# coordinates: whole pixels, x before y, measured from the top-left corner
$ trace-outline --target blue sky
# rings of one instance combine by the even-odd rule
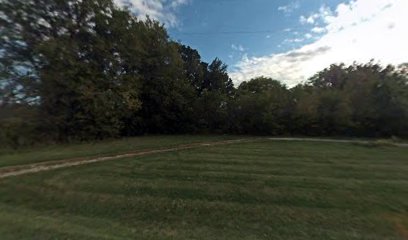
[[[305,81],[314,73],[334,63],[368,62],[371,58],[383,64],[396,64],[408,62],[408,35],[407,18],[408,0],[403,0],[114,0],[120,5],[128,5],[134,14],[143,19],[147,15],[164,23],[172,38],[199,50],[203,59],[208,62],[217,57],[229,65],[230,75],[237,84],[243,81],[261,75],[278,79],[290,86]]]
[[[299,16],[308,14],[316,10],[323,4],[325,4],[331,7],[335,7],[340,0],[322,1],[313,1],[307,0],[299,1],[269,0],[195,0],[180,9],[179,16],[180,23],[178,27],[170,28],[169,30],[171,37],[193,47],[198,49],[205,60],[209,61],[217,56],[227,63],[232,66],[241,59],[243,54],[256,56],[287,51],[299,46],[301,43],[285,43],[284,41],[289,38],[296,38],[296,34],[304,34],[308,31],[307,26],[299,24]],[[286,12],[282,8],[287,5]]]

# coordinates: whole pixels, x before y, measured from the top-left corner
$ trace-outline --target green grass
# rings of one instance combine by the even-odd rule
[[[0,167],[12,166],[24,164],[28,164],[47,161],[67,159],[82,157],[93,157],[106,156],[129,152],[173,147],[178,145],[202,142],[220,141],[230,139],[234,139],[239,137],[227,136],[198,135],[196,136],[147,136],[105,141],[93,143],[84,143],[60,145],[53,145],[21,150],[0,149]]]
[[[199,148],[176,152],[158,154],[51,171],[0,180],[0,239],[150,239],[207,239],[211,240],[224,239],[392,239],[405,239],[408,227],[408,148],[359,146],[351,144],[263,141]]]

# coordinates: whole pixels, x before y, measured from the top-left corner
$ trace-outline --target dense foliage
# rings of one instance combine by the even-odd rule
[[[140,21],[127,10],[116,7],[111,0],[2,0],[0,6],[0,142],[15,146],[30,144],[41,141],[89,140],[152,133],[180,133],[213,132],[249,134],[334,135],[357,136],[408,136],[408,85],[407,66],[395,67],[382,67],[372,62],[364,65],[333,65],[312,77],[308,83],[290,89],[278,81],[262,77],[244,82],[236,89],[227,73],[227,67],[219,58],[210,63],[203,62],[197,51],[170,39],[164,27],[154,20]]]

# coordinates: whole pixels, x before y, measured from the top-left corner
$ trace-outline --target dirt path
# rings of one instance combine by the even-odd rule
[[[0,168],[0,179],[10,177],[17,176],[45,171],[75,166],[120,159],[153,154],[171,152],[190,149],[202,147],[214,146],[221,145],[231,144],[243,142],[249,142],[257,140],[255,139],[239,139],[235,140],[231,140],[215,142],[211,142],[190,144],[182,145],[175,147],[163,149],[149,150],[135,152],[122,154],[111,156],[100,157],[94,158],[82,158],[70,159],[54,161],[50,161],[38,163],[15,166]]]
[[[274,138],[268,138],[269,140],[278,141],[301,141],[316,142],[320,142],[339,143],[351,143],[370,144],[375,144],[376,142],[372,140],[352,140],[334,139],[314,138],[303,138],[281,137],[278,137]],[[390,145],[400,147],[408,147],[408,144],[406,143],[389,143]]]

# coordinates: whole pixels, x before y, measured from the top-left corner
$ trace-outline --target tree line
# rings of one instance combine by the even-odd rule
[[[341,64],[333,65],[316,74],[306,83],[289,88],[279,81],[263,77],[251,79],[235,87],[227,72],[227,67],[218,57],[210,63],[203,62],[197,50],[170,39],[166,30],[159,22],[150,19],[140,21],[126,9],[119,8],[110,0],[2,0],[0,7],[0,145],[22,146],[48,141],[59,142],[75,140],[90,140],[150,134],[217,133],[272,135],[351,136],[379,137],[388,136],[408,136],[408,65],[383,67],[373,62],[348,66]]]

